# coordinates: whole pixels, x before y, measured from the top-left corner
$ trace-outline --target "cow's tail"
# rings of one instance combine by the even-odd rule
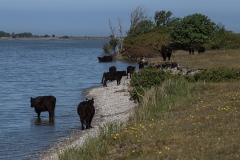
[[[103,84],[103,80],[105,76],[105,72],[104,71],[101,83]]]

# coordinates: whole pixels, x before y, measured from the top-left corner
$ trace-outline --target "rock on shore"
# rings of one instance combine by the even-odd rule
[[[87,93],[87,98],[94,98],[94,105],[96,109],[96,113],[94,116],[92,124],[93,128],[83,131],[77,130],[74,135],[68,138],[65,138],[62,142],[57,144],[48,151],[41,154],[40,160],[58,160],[58,154],[62,153],[65,150],[69,148],[82,147],[87,138],[92,137],[98,136],[100,126],[110,123],[122,123],[126,122],[133,112],[133,109],[137,104],[130,100],[129,89],[130,79],[126,79],[126,76],[124,76],[121,81],[121,85],[117,85],[117,81],[107,82],[107,87],[102,87],[102,86],[90,89]]]

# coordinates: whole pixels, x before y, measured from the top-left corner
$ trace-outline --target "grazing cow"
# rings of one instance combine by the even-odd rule
[[[99,62],[112,62],[113,59],[111,55],[109,56],[98,57]]]
[[[135,70],[135,66],[128,66],[127,69],[127,77],[128,79],[128,74],[130,74],[130,78],[131,78]]]
[[[165,46],[162,46],[161,49],[162,56],[164,61],[165,61],[168,56],[168,58],[169,62],[170,60],[173,49],[169,47]]]
[[[40,97],[33,98],[31,97],[30,99],[31,107],[34,107],[35,109],[36,114],[37,112],[38,118],[40,118],[40,116],[41,112],[48,111],[49,113],[49,118],[54,118],[54,114],[56,102],[56,98],[53,96],[38,96]]]
[[[92,127],[91,124],[93,117],[95,113],[95,108],[93,104],[94,104],[94,99],[88,100],[86,97],[86,101],[80,102],[77,109],[78,115],[79,115],[82,127],[82,130],[84,130],[84,125],[86,125],[86,129],[88,129]]]
[[[126,76],[126,74],[127,76],[126,71],[116,71],[112,72],[105,72],[103,73],[102,82],[101,82],[103,85],[104,86],[108,87],[107,86],[106,82],[109,80],[111,81],[116,80],[117,80],[117,85],[119,85],[122,78],[122,76]]]
[[[199,53],[205,52],[205,47],[201,46],[199,46],[198,50],[198,54]]]
[[[190,46],[188,47],[189,51],[190,56],[191,54],[194,55],[194,46]]]
[[[109,68],[109,72],[116,71],[118,69],[114,66],[113,66]]]

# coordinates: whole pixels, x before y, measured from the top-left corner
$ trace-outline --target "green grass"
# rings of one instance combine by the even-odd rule
[[[91,159],[101,160],[110,159],[128,160],[143,159],[201,159],[239,159],[240,153],[240,96],[240,84],[239,80],[228,82],[209,83],[199,82],[192,83],[180,78],[181,79],[169,79],[164,81],[161,86],[155,86],[145,91],[143,98],[140,101],[139,106],[135,107],[135,113],[127,124],[120,126],[113,124],[109,125],[101,129],[100,137],[89,139],[86,143],[83,148],[71,149],[59,156],[61,160],[78,160],[82,159],[86,160]],[[239,50],[208,52],[203,54],[191,56],[184,52],[175,54],[173,61],[177,60],[187,67],[192,68],[240,68],[240,55]]]

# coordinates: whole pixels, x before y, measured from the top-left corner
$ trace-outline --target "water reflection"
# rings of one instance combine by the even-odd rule
[[[52,118],[47,119],[49,120],[45,119],[37,118],[33,118],[31,121],[36,125],[54,125],[55,120]]]

